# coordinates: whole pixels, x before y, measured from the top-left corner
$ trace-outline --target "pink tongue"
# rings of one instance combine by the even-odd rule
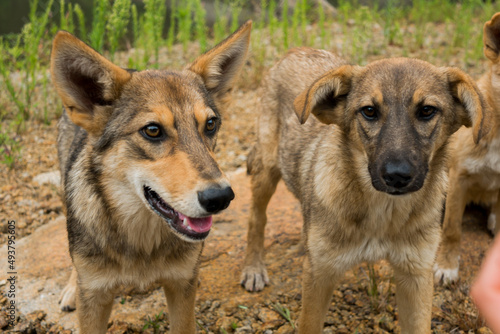
[[[194,231],[198,233],[204,233],[210,230],[212,225],[212,217],[196,218],[194,218],[188,217],[179,212],[178,213],[179,217],[182,222],[185,218],[186,219],[188,224],[191,228]]]

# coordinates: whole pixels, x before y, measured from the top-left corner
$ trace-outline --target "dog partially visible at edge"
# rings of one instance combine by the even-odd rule
[[[446,155],[449,137],[463,125],[472,127],[472,137],[477,144],[490,131],[491,117],[473,80],[458,68],[437,67],[421,60],[401,58],[380,60],[363,67],[349,65],[342,59],[326,51],[307,48],[297,48],[292,50],[272,68],[263,85],[257,132],[257,142],[248,157],[248,171],[251,176],[252,196],[247,239],[248,244],[240,283],[249,291],[260,291],[269,281],[264,262],[264,235],[267,206],[280,178],[300,201],[304,221],[303,233],[306,255],[304,261],[302,287],[302,310],[298,321],[299,333],[315,334],[321,332],[334,287],[346,270],[361,262],[387,259],[393,266],[401,329],[403,333],[430,333],[433,286],[433,266],[440,238],[442,209],[447,183]]]
[[[162,284],[167,299],[171,333],[192,333],[196,332],[194,306],[203,241],[209,234],[212,224],[212,215],[224,210],[235,196],[230,185],[214,158],[214,149],[221,119],[218,107],[244,64],[249,46],[251,26],[250,20],[222,42],[180,71],[156,70],[132,71],[119,68],[68,32],[59,32],[54,39],[51,57],[51,76],[64,107],[64,112],[58,126],[58,148],[70,251],[74,267],[69,282],[61,295],[61,309],[68,311],[76,307],[81,334],[106,333],[115,291],[121,284],[144,288],[156,281]]]
[[[452,136],[449,167],[449,185],[443,226],[442,239],[435,267],[435,282],[447,284],[457,281],[459,277],[459,267],[460,245],[462,230],[461,224],[466,205],[471,202],[486,206],[490,211],[488,219],[488,229],[496,236],[500,228],[500,204],[499,200],[500,182],[500,13],[496,13],[491,20],[485,23],[483,30],[484,55],[490,60],[490,69],[476,82],[485,100],[494,115],[491,126],[492,130],[477,146],[471,139],[471,129],[463,128]]]

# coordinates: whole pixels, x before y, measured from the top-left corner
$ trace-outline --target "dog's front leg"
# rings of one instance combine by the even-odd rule
[[[396,285],[396,299],[399,312],[399,320],[401,328],[401,333],[408,334],[430,333],[431,329],[432,296],[433,294],[433,279],[432,268],[416,270],[414,266],[409,265],[404,268],[400,267],[394,267],[394,274]]]
[[[85,285],[78,281],[77,290],[76,306],[80,329],[80,334],[102,334],[106,333],[108,320],[112,309],[113,299],[113,295],[112,291],[106,290],[99,290],[84,288]]]
[[[243,270],[240,281],[247,291],[261,291],[269,281],[267,272],[264,261],[264,237],[267,218],[266,210],[269,202],[276,189],[278,183],[280,179],[280,175],[271,168],[265,166],[258,152],[253,159],[253,167],[251,183],[252,191],[252,196],[250,214],[248,225],[247,242],[247,247]]]
[[[177,334],[192,334],[196,332],[195,319],[195,300],[198,281],[198,276],[196,276],[189,280],[184,280],[170,281],[164,284],[163,285],[165,294],[167,299],[170,323],[170,333]]]
[[[315,264],[311,263],[309,254],[305,257],[303,268],[302,309],[299,320],[299,334],[311,334],[322,333],[325,318],[332,295],[333,289],[341,275],[337,274],[332,275],[331,268],[323,268]]]
[[[450,169],[449,176],[449,188],[446,200],[445,216],[444,217],[441,243],[434,270],[434,278],[437,283],[441,282],[447,284],[457,281],[459,276],[459,263],[460,245],[462,229],[462,219],[466,205],[466,190],[465,185],[462,185],[458,171],[454,169]]]

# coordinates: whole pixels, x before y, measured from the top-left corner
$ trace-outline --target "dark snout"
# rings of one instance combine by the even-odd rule
[[[231,187],[220,188],[216,187],[212,187],[198,193],[198,199],[202,207],[209,213],[214,214],[227,208],[232,200],[235,198],[234,193]]]
[[[423,185],[428,168],[420,166],[413,161],[413,159],[402,157],[392,157],[394,158],[381,159],[378,164],[378,168],[374,168],[373,173],[370,171],[373,186],[378,190],[394,195],[401,195],[419,190]]]
[[[415,175],[415,170],[411,164],[407,161],[403,160],[397,161],[390,161],[383,165],[381,173],[384,181],[387,186],[398,189],[402,189],[408,186],[411,182]]]

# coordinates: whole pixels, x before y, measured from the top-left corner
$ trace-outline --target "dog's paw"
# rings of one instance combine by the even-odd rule
[[[76,309],[76,285],[69,283],[63,290],[60,296],[60,300],[59,301],[61,310],[65,312],[70,312]]]
[[[491,213],[488,218],[487,224],[487,228],[494,234],[495,234],[496,223],[496,215],[492,213]]]
[[[262,291],[266,284],[269,284],[269,280],[268,276],[267,271],[264,265],[257,266],[246,266],[243,270],[240,283],[247,291],[253,292]]]
[[[436,263],[434,266],[434,280],[436,284],[439,284],[448,285],[458,281],[459,277],[459,269],[458,267],[454,268],[445,269],[441,267]]]

